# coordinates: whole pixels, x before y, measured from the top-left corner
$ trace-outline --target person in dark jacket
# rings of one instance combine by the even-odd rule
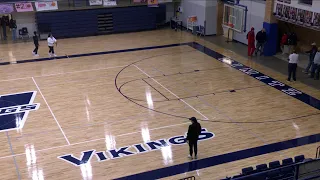
[[[15,41],[16,39],[17,30],[16,32],[17,28],[16,21],[13,19],[11,19],[9,23],[9,28],[11,29],[12,33],[12,40]]]
[[[194,117],[192,117],[188,120],[191,120],[192,124],[189,127],[187,135],[187,138],[186,138],[189,145],[189,151],[190,153],[189,158],[192,159],[193,155],[193,149],[195,154],[195,159],[197,159],[197,144],[199,136],[201,132],[201,127],[200,123],[198,123],[196,118]]]
[[[3,15],[1,19],[1,23],[3,34],[3,40],[6,40],[7,39],[6,30],[6,17],[4,16]]]
[[[257,33],[256,38],[256,42],[257,40],[255,54],[256,56],[259,50],[260,51],[260,55],[263,55],[264,46],[267,40],[267,36],[264,27],[262,30]]]
[[[311,50],[305,52],[308,53],[309,53],[309,61],[308,65],[305,70],[304,73],[308,74],[310,69],[311,68],[312,68],[314,60],[314,58],[317,52],[317,47],[315,42],[311,44],[312,46]]]
[[[34,31],[33,42],[34,40],[35,50],[34,48],[33,55],[36,56],[40,56],[38,55],[39,41],[38,36],[36,31]]]

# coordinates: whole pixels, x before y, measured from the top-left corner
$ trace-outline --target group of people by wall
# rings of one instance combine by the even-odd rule
[[[316,43],[312,43],[312,48],[308,51],[305,52],[308,53],[309,53],[309,62],[306,68],[303,72],[307,74],[310,74],[309,78],[314,78],[315,80],[319,80],[320,68],[320,47],[317,47]],[[288,61],[289,59],[288,70],[288,79],[286,80],[290,81],[292,77],[295,82],[296,80],[296,76],[297,64],[299,60],[299,55],[296,49],[293,49],[292,53],[289,56]]]
[[[289,82],[291,78],[291,74],[293,76],[293,80],[296,80],[296,68],[299,57],[297,47],[297,35],[293,32],[291,33],[284,33],[281,38],[280,45],[282,52],[282,54],[290,54],[289,57],[288,76],[288,80]],[[319,48],[317,47],[315,42],[311,43],[312,48],[304,53],[309,53],[309,61],[307,66],[303,72],[310,75],[309,77],[317,80],[319,79],[320,65],[320,46]]]
[[[260,52],[260,56],[264,55],[263,54],[264,48],[264,46],[267,41],[267,35],[265,29],[263,29],[256,34],[255,34],[254,30],[253,26],[250,31],[247,33],[248,45],[248,56],[252,57],[253,53],[257,56],[258,54],[258,52]]]
[[[4,16],[0,17],[0,22],[1,28],[2,34],[1,32],[2,40],[7,40],[8,36],[7,33],[7,29],[9,28],[12,34],[12,40],[15,41],[17,36],[17,26],[16,22],[13,18],[9,18],[9,16]]]

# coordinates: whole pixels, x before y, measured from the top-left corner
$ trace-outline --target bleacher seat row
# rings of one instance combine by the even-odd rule
[[[242,169],[242,173],[238,175],[236,175],[232,177],[227,177],[222,180],[231,180],[229,179],[236,180],[273,180],[278,179],[276,180],[283,179],[293,179],[294,175],[295,168],[295,164],[303,162],[305,159],[304,155],[301,155],[294,157],[294,161],[292,158],[287,158],[282,160],[282,164],[278,161],[269,162],[269,168],[267,164],[263,164],[257,165],[255,170],[253,167],[247,167]]]

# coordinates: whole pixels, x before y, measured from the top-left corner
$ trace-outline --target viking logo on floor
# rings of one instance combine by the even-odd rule
[[[105,151],[101,151],[97,152],[96,150],[90,150],[82,152],[82,154],[80,158],[75,157],[71,154],[69,154],[58,157],[59,158],[63,160],[76,166],[79,166],[86,163],[90,161],[93,156],[95,155],[95,156],[99,162],[105,161],[110,159],[121,158],[123,157],[135,155],[140,153],[144,153],[150,151],[161,150],[161,148],[166,147],[172,145],[172,146],[186,144],[186,140],[185,136],[181,135],[182,136],[175,136],[168,139],[161,139],[154,141],[150,141],[146,143],[140,144],[135,144],[130,146],[120,147],[121,148]],[[199,137],[199,141],[207,140],[212,138],[216,135],[212,132],[208,132],[204,127]],[[106,153],[108,153],[108,157]]]
[[[41,105],[38,103],[33,103],[34,100],[36,95],[36,91],[33,91],[29,92],[24,92],[13,94],[0,95],[0,131],[6,131],[23,128],[25,122],[27,118],[29,111],[33,111],[38,109]]]

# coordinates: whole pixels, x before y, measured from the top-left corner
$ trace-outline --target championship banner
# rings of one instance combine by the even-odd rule
[[[159,3],[158,5],[158,0],[148,0],[148,6],[151,7],[158,7]]]
[[[12,4],[0,4],[0,14],[9,14],[13,12],[14,12],[14,8]]]
[[[103,6],[116,6],[117,5],[117,1],[115,0],[103,0]]]
[[[30,12],[34,11],[32,4],[33,3],[15,3],[15,7],[17,12]]]
[[[57,1],[53,1],[49,2],[35,2],[35,6],[37,11],[42,11],[53,10],[57,10],[58,8],[58,6]]]
[[[92,6],[99,5],[103,5],[103,1],[101,0],[89,0],[89,5]]]

